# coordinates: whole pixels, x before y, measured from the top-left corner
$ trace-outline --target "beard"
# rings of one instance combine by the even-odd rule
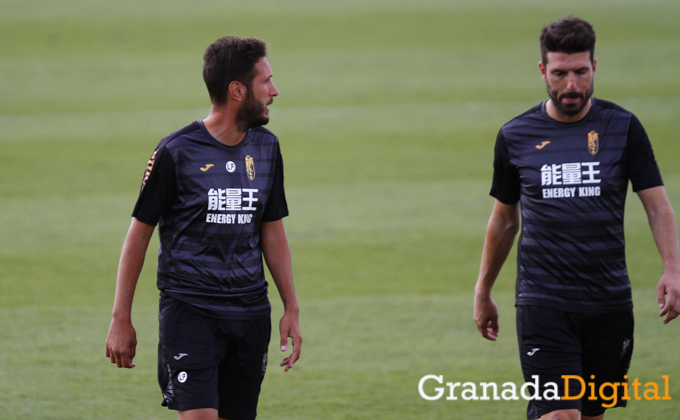
[[[594,83],[591,83],[590,88],[583,93],[573,92],[569,92],[558,96],[557,91],[551,90],[551,86],[546,83],[547,91],[550,98],[553,104],[560,112],[566,115],[575,115],[581,112],[585,106],[586,106],[594,91]],[[566,98],[581,98],[581,102],[565,104],[562,100]]]
[[[238,129],[244,132],[250,128],[258,126],[265,125],[269,122],[269,118],[266,114],[266,106],[255,99],[250,89],[248,89],[244,103],[242,105],[238,111],[236,117],[236,124]]]

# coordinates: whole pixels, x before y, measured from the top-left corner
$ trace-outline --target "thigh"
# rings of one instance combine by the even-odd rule
[[[525,381],[535,383],[537,378],[539,386],[538,398],[528,401],[527,414],[527,419],[536,419],[545,414],[556,410],[575,409],[581,410],[581,400],[548,399],[544,398],[548,389],[544,385],[549,382],[556,384],[559,396],[565,395],[565,382],[562,375],[581,375],[581,352],[580,333],[573,320],[573,314],[566,312],[538,306],[528,306],[523,305],[517,307],[517,330],[521,363]],[[581,389],[580,384],[571,382],[569,384],[569,395],[578,395]],[[548,396],[552,397],[554,393],[549,391]]]
[[[267,362],[267,354],[271,333],[271,323],[270,318],[256,320],[238,321],[222,321],[223,328],[228,331],[229,339],[228,349],[219,367],[219,412],[220,418],[235,420],[247,420],[255,418],[261,385],[265,374]]]
[[[616,393],[613,386],[606,386],[600,393],[600,387],[605,383],[618,384],[628,382],[623,378],[627,374],[632,356],[633,347],[634,318],[632,310],[622,313],[612,313],[593,316],[586,321],[584,331],[582,367],[584,380],[594,383],[595,397],[590,387],[583,399],[583,405],[582,414],[590,416],[597,416],[603,413],[606,408],[626,406],[626,400],[622,399],[624,392],[623,386],[616,386]]]
[[[218,379],[218,365],[221,358],[221,343],[215,339],[216,331],[216,320],[197,313],[185,304],[172,298],[163,297],[161,301],[159,316],[158,380],[163,393],[164,400],[162,404],[170,409],[183,411],[204,408],[217,409],[219,400],[217,389]]]

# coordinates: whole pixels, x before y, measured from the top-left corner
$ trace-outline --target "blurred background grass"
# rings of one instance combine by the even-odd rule
[[[424,401],[417,392],[419,378],[435,373],[452,382],[522,382],[514,334],[514,256],[510,257],[494,292],[501,311],[501,341],[492,344],[480,338],[472,321],[471,302],[491,200],[489,196],[493,142],[501,124],[546,98],[538,70],[538,34],[542,25],[569,12],[592,21],[598,36],[595,96],[614,101],[636,113],[650,134],[672,203],[680,206],[680,148],[676,138],[680,128],[680,55],[679,4],[673,0],[635,1],[386,1],[162,1],[5,0],[0,3],[0,379],[0,419],[176,418],[161,406],[155,377],[156,317],[155,258],[157,242],[152,244],[137,292],[133,314],[139,341],[136,369],[122,372],[103,357],[119,254],[146,162],[157,142],[170,132],[208,114],[209,103],[201,77],[202,49],[224,35],[253,36],[266,40],[279,95],[272,107],[270,128],[280,137],[286,170],[286,185],[291,215],[285,221],[291,242],[304,339],[303,357],[292,372],[280,373],[276,334],[258,413],[261,419],[356,419],[523,418],[525,402]],[[629,269],[635,291],[637,323],[636,348],[630,374],[645,383],[669,374],[672,397],[680,393],[677,324],[663,326],[656,316],[655,284],[662,269],[639,199],[632,193],[626,220]],[[606,417],[620,419],[674,418],[680,406],[673,401],[632,401],[626,410],[613,410]],[[276,317],[281,313],[275,289],[271,291]]]

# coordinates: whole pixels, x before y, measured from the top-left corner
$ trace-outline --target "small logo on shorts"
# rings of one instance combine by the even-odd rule
[[[179,355],[175,356],[172,357],[176,360],[179,360],[184,357],[189,355],[185,353],[179,353]]]
[[[235,171],[236,167],[235,163],[232,161],[228,161],[226,164],[226,169],[229,173],[233,173]]]
[[[552,143],[549,141],[543,141],[540,145],[536,145],[535,147],[540,150],[541,149],[546,146],[546,145]]]
[[[186,372],[183,371],[179,373],[177,378],[180,383],[185,383],[188,377],[188,376]]]
[[[174,388],[173,383],[171,379],[171,367],[167,364],[166,363],[168,383],[166,387],[163,391],[163,394],[166,402],[169,403],[173,401],[174,395]]]
[[[625,356],[629,349],[631,345],[631,339],[625,339],[623,342],[622,346],[622,350],[620,358],[621,360]]]
[[[541,349],[539,348],[534,348],[529,352],[527,352],[527,355],[532,356],[538,351]]]

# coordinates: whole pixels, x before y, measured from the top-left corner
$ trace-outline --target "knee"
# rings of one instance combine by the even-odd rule
[[[545,414],[539,418],[541,420],[580,420],[581,418],[579,410],[573,409],[569,409],[567,410],[558,410]]]

